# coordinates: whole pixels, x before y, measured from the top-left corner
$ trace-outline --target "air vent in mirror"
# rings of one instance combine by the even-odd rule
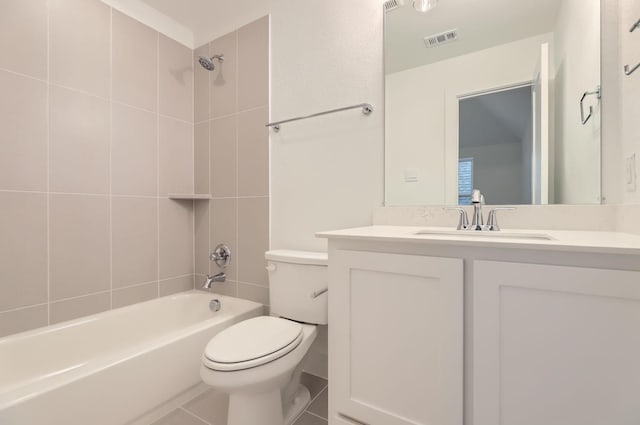
[[[404,0],[389,0],[384,2],[384,8],[385,12],[389,12],[393,10],[397,9],[403,6],[404,6]]]
[[[452,30],[446,31],[445,32],[428,36],[424,38],[424,42],[428,48],[436,47],[443,44],[455,41],[458,39],[458,33],[456,29]]]

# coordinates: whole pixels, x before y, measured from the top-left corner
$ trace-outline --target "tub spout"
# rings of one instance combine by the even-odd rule
[[[212,276],[208,274],[207,275],[205,281],[203,285],[202,289],[210,289],[216,281],[217,282],[225,282],[226,278],[226,274],[222,272]]]

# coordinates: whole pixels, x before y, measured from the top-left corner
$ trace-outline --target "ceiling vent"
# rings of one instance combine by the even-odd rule
[[[458,33],[456,29],[452,30],[446,31],[445,32],[428,36],[423,39],[427,47],[430,48],[439,46],[443,44],[455,41],[458,39]]]
[[[384,8],[385,12],[389,12],[393,10],[397,9],[403,6],[404,6],[404,0],[389,0],[384,2]]]

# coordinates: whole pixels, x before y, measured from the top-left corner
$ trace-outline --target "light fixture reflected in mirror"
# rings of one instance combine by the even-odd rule
[[[413,6],[416,11],[424,13],[428,12],[432,9],[437,6],[439,0],[413,0]]]

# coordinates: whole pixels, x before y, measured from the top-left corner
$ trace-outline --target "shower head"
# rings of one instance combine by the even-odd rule
[[[224,55],[220,54],[222,55],[215,55],[209,58],[210,57],[199,56],[198,60],[201,66],[207,70],[209,71],[213,71],[215,69],[215,65],[214,61],[217,60],[221,64],[224,60]]]

